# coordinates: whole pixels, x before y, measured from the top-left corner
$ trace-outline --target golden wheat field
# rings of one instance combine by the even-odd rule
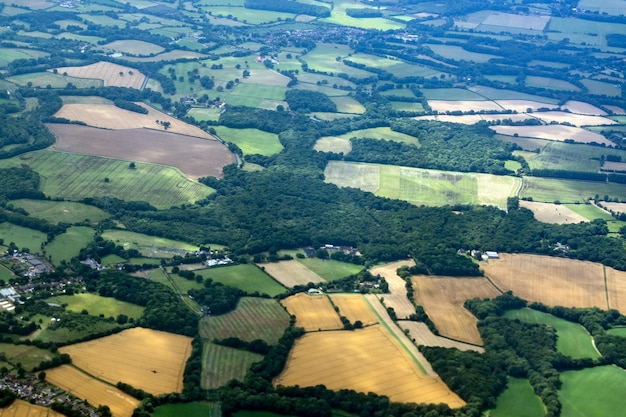
[[[28,402],[19,399],[14,401],[11,405],[5,408],[0,408],[0,417],[64,417],[63,415],[48,408],[28,403]]]
[[[382,295],[386,306],[393,308],[396,314],[399,319],[408,318],[411,314],[415,313],[415,308],[409,300],[407,296],[406,284],[405,280],[397,275],[397,269],[403,266],[415,266],[414,260],[403,260],[379,266],[374,268],[370,271],[373,276],[379,275],[385,278],[389,287],[389,293]]]
[[[486,274],[502,291],[511,291],[516,295],[529,301],[536,301],[551,306],[580,307],[596,307],[607,309],[607,295],[605,286],[603,266],[598,263],[546,256],[521,254],[506,254],[500,253],[500,259],[491,259],[480,267]]]
[[[417,304],[422,305],[441,335],[457,340],[481,346],[483,343],[477,328],[477,318],[463,306],[465,300],[476,297],[485,298],[491,298],[501,294],[489,281],[483,278],[434,277],[421,275],[412,277],[412,283]]]
[[[310,282],[316,283],[325,282],[325,279],[321,277],[301,263],[294,259],[292,260],[260,264],[269,275],[285,286],[289,288],[299,285],[306,285]]]
[[[126,129],[145,128],[164,131],[165,129],[157,121],[171,123],[166,132],[178,133],[185,135],[199,137],[209,139],[214,139],[210,134],[197,127],[186,123],[141,103],[136,103],[148,110],[148,114],[143,114],[122,109],[110,104],[65,104],[55,115],[55,117],[64,118],[73,121],[81,121],[90,126],[108,129]]]
[[[416,345],[451,348],[455,348],[462,351],[470,350],[480,352],[484,352],[484,348],[470,344],[453,340],[440,336],[435,335],[428,327],[425,323],[405,320],[400,320],[396,322],[402,330],[409,332],[409,336]]]
[[[626,314],[626,272],[622,271],[619,271],[609,267],[605,267],[606,281],[608,300],[608,308],[619,310],[622,314]]]
[[[46,380],[67,392],[79,398],[86,400],[93,406],[108,405],[114,417],[130,417],[134,409],[140,404],[138,400],[110,385],[100,381],[69,365],[62,366],[46,371]]]
[[[133,68],[120,65],[108,62],[101,61],[93,64],[77,67],[65,67],[57,68],[57,73],[62,74],[67,73],[67,75],[78,78],[97,79],[103,80],[105,86],[111,86],[126,87],[140,90],[146,78],[144,74]]]
[[[174,392],[181,392],[182,388],[184,366],[191,352],[191,338],[164,332],[141,328],[134,328],[106,337],[64,347],[59,350],[70,355],[74,365],[95,377],[112,384],[121,381],[155,395]]]
[[[275,385],[289,385],[311,386],[323,384],[331,390],[350,389],[366,393],[373,392],[388,396],[392,401],[403,402],[447,403],[450,407],[459,407],[466,404],[437,377],[423,375],[413,360],[379,324],[362,329],[353,331],[317,332],[305,334],[302,338],[298,339],[290,355],[285,371],[274,381]]]
[[[376,316],[362,295],[358,294],[337,294],[331,296],[332,303],[339,308],[340,314],[348,319],[352,323],[357,321],[361,321],[363,325],[369,325],[378,323]]]
[[[289,313],[296,316],[296,326],[302,327],[307,331],[329,330],[340,329],[344,327],[338,315],[327,296],[323,295],[318,295],[310,296],[304,293],[300,293],[280,301]]]

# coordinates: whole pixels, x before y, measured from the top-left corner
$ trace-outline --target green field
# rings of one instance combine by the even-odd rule
[[[283,147],[278,138],[278,135],[251,128],[243,129],[236,129],[223,126],[216,126],[215,129],[218,135],[226,142],[230,142],[235,144],[243,151],[244,155],[257,154],[269,156],[276,154],[282,151]]]
[[[203,402],[192,402],[190,403],[167,404],[156,407],[151,415],[153,417],[177,417],[181,416],[190,417],[221,417],[220,405]]]
[[[608,330],[607,329],[607,333],[613,335],[617,336],[626,337],[626,327],[615,327]]]
[[[29,59],[42,57],[50,55],[46,52],[36,50],[15,48],[0,48],[0,67],[6,67],[10,63],[18,59]]]
[[[96,294],[84,293],[78,293],[80,294],[55,296],[47,299],[46,302],[50,303],[54,303],[62,305],[67,304],[67,310],[79,313],[86,309],[90,315],[98,316],[102,315],[107,318],[110,317],[116,318],[119,314],[124,314],[130,318],[139,319],[143,313],[144,307],[126,302],[120,301],[110,297],[102,297]]]
[[[236,310],[222,315],[202,318],[200,322],[200,336],[208,340],[223,339],[229,337],[237,337],[248,342],[258,339],[264,340],[271,345],[277,344],[289,322],[289,315],[277,300],[253,297],[242,297],[238,304]]]
[[[435,53],[441,57],[458,61],[471,61],[479,63],[484,63],[494,58],[498,58],[498,56],[494,55],[472,52],[466,50],[459,46],[434,44],[428,44],[427,47],[431,49]]]
[[[321,21],[341,25],[365,29],[386,30],[399,30],[404,29],[405,25],[398,22],[383,18],[354,18],[347,15],[345,11],[348,8],[359,7],[357,3],[346,1],[334,1],[330,18],[322,18]]]
[[[15,365],[20,362],[26,371],[30,371],[37,366],[43,361],[47,361],[53,359],[56,355],[47,350],[36,348],[38,347],[23,345],[17,345],[6,343],[0,343],[0,351],[5,353],[7,361]]]
[[[611,97],[617,97],[621,96],[621,90],[619,84],[610,83],[594,80],[589,79],[585,79],[580,81],[584,86],[588,88],[591,94],[601,95],[605,95]]]
[[[61,261],[69,262],[73,257],[77,257],[80,253],[80,249],[85,248],[88,244],[94,240],[95,230],[89,227],[81,226],[73,226],[68,228],[66,232],[57,236],[49,243],[44,248],[46,254],[55,265],[59,265]]]
[[[503,317],[511,319],[517,319],[529,323],[543,324],[556,330],[558,338],[557,341],[557,351],[574,358],[591,358],[595,359],[600,356],[592,342],[592,338],[581,325],[556,317],[550,314],[545,313],[527,308],[507,311]]]
[[[4,265],[0,264],[0,280],[5,280],[3,281],[7,282],[11,279],[15,278],[16,276],[11,270],[11,269]],[[3,246],[0,250],[3,252],[7,249]]]
[[[41,190],[49,197],[79,200],[88,197],[113,197],[128,201],[146,201],[158,208],[162,209],[176,205],[193,203],[210,195],[214,190],[197,182],[190,181],[177,169],[160,165],[136,162],[137,170],[128,170],[128,161],[99,157],[43,150],[29,153],[13,158],[0,161],[0,168],[19,167],[25,164],[42,176]],[[105,182],[105,178],[109,178],[109,182]]]
[[[170,258],[176,255],[181,255],[181,251],[194,251],[199,250],[197,246],[184,242],[123,230],[107,230],[102,233],[102,238],[111,241],[127,250],[132,249],[138,250],[143,256],[157,258]]]
[[[566,204],[565,206],[580,215],[591,221],[595,219],[602,219],[608,221],[614,221],[614,217],[608,213],[602,210],[591,204]]]
[[[345,73],[352,77],[359,78],[364,78],[373,76],[374,74],[368,71],[357,68],[347,66],[341,61],[354,51],[346,45],[336,44],[324,44],[320,43],[312,50],[302,57],[309,67],[315,70],[334,74]]]
[[[372,128],[352,131],[339,136],[338,137],[346,139],[357,138],[368,138],[382,140],[387,140],[420,146],[419,139],[413,136],[393,131],[388,127],[379,127],[377,128]]]
[[[27,248],[31,250],[32,253],[39,253],[41,245],[47,240],[46,234],[42,232],[5,222],[6,223],[0,223],[0,239],[3,239],[5,246],[11,242],[15,243],[19,249]]]
[[[198,121],[206,121],[204,120],[218,121],[220,114],[220,108],[191,108],[187,114],[189,116],[193,118]]]
[[[601,158],[611,155],[618,156],[626,161],[626,151],[618,149],[607,149],[602,147],[580,144],[575,144],[553,141],[549,141],[541,150],[539,154],[530,155],[526,159],[531,169],[551,169],[586,172],[598,172],[602,165]]]
[[[146,55],[157,54],[163,52],[164,48],[158,45],[142,41],[134,40],[119,40],[101,46],[104,48],[111,49],[128,54],[135,55]]]
[[[617,410],[626,408],[626,396],[622,395],[626,390],[626,372],[621,368],[614,366],[603,366],[576,371],[567,371],[561,373],[562,388],[559,392],[559,398],[562,404],[562,417],[585,417],[614,416]]]
[[[109,266],[122,263],[125,263],[126,261],[125,259],[117,255],[113,254],[109,254],[101,258],[101,262],[100,263],[104,266]]]
[[[545,413],[545,408],[541,400],[534,392],[532,387],[527,379],[515,378],[509,378],[507,384],[506,390],[497,398],[496,407],[488,412],[485,416],[492,417],[543,417]]]
[[[241,264],[239,265],[216,267],[195,271],[196,275],[200,275],[204,278],[210,278],[215,282],[219,282],[226,285],[238,288],[250,294],[257,292],[273,296],[284,293],[286,289],[263,271],[254,265],[250,264]]]
[[[433,69],[412,63],[407,63],[398,59],[393,59],[361,53],[357,53],[347,58],[348,60],[356,63],[383,70],[392,74],[396,77],[400,78],[417,75],[419,68],[427,68],[433,72],[433,76],[439,77],[443,73]]]
[[[304,259],[297,258],[297,261],[301,263],[318,275],[328,281],[338,280],[358,273],[364,268],[363,266],[350,263],[342,262],[330,259],[308,258],[302,258]]]
[[[611,198],[617,198],[621,201],[626,201],[626,188],[619,184],[598,182],[532,177],[524,177],[522,189],[520,191],[520,197],[531,197],[534,201],[545,202],[553,202],[557,200],[563,203],[570,203],[583,202],[597,195],[602,196],[607,195]]]
[[[67,76],[63,76],[62,74],[55,74],[51,72],[41,72],[37,73],[30,73],[11,76],[6,78],[7,80],[21,86],[28,86],[30,82],[33,87],[45,88],[48,84],[53,88],[65,88],[70,83],[79,88],[100,87],[104,84],[102,80],[79,78]]]
[[[535,76],[527,76],[525,81],[527,86],[558,90],[575,91],[579,91],[580,89],[574,85],[566,81],[550,78]]]
[[[202,388],[207,389],[212,389],[220,387],[224,385],[229,381],[233,379],[243,380],[246,373],[252,364],[262,360],[264,356],[241,350],[214,344],[205,341],[203,347],[202,364],[203,362],[202,379]]]
[[[91,316],[83,316],[92,319],[97,319],[97,322],[92,322],[87,325],[84,324],[72,326],[72,330],[67,327],[62,327],[54,330],[48,327],[44,329],[36,335],[35,339],[45,342],[59,343],[63,344],[78,340],[82,340],[91,335],[104,333],[120,327],[115,321],[110,321]],[[50,318],[45,318],[42,320],[50,320]]]
[[[98,208],[80,203],[65,201],[33,200],[29,199],[10,200],[12,206],[21,208],[27,211],[30,216],[48,221],[55,224],[63,222],[69,224],[81,222],[97,223],[109,217],[109,214]]]
[[[333,101],[337,107],[337,112],[343,113],[362,114],[366,112],[366,108],[360,103],[352,97],[344,96],[338,96],[336,97],[331,97],[331,101]]]

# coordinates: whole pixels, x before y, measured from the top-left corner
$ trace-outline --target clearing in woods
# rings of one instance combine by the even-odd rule
[[[105,87],[112,86],[124,87],[137,89],[141,89],[146,77],[144,74],[133,68],[108,62],[101,61],[93,64],[77,67],[62,67],[57,69],[57,72],[61,74],[67,73],[67,75],[78,78],[97,79],[103,80]]]
[[[536,220],[543,223],[560,224],[567,224],[583,222],[587,222],[589,220],[576,213],[566,206],[559,204],[535,202],[520,200],[520,206],[528,209],[532,211]]]
[[[294,259],[292,260],[268,263],[263,264],[259,264],[266,272],[283,285],[288,288],[298,285],[306,285],[310,282],[317,283],[326,281],[324,279],[301,263]]]
[[[9,406],[4,408],[0,408],[0,417],[64,417],[64,415],[48,408],[33,404],[31,404],[23,400],[17,399]]]
[[[74,365],[95,377],[112,384],[122,381],[134,387],[156,395],[182,391],[183,373],[186,361],[191,353],[191,338],[184,336],[142,328],[133,328],[110,336],[60,348],[60,352],[70,354]]]
[[[338,315],[327,296],[321,295],[310,296],[304,293],[299,293],[280,301],[289,313],[296,316],[296,326],[304,328],[306,332],[322,330],[331,330],[342,329],[343,325]]]
[[[413,276],[412,281],[416,303],[422,306],[439,331],[443,336],[481,346],[483,343],[477,328],[477,318],[464,307],[464,302],[468,299],[477,297],[482,298],[492,298],[501,294],[486,278],[465,278],[438,276]]]
[[[378,323],[378,319],[371,309],[369,305],[365,300],[363,296],[359,294],[335,294],[330,297],[331,301],[339,310],[339,314],[347,318],[352,323],[359,321],[365,326]]]
[[[381,325],[374,325],[366,328],[352,331],[317,332],[306,334],[297,340],[288,360],[285,370],[274,382],[275,385],[292,386],[290,385],[311,386],[322,384],[331,390],[352,389],[361,392],[373,392],[388,396],[390,400],[399,402],[436,403],[443,402],[454,408],[463,406],[464,402],[455,394],[437,377],[423,375],[413,359]]]
[[[407,293],[405,280],[396,274],[397,269],[403,266],[415,266],[414,260],[403,260],[375,267],[371,269],[370,273],[374,276],[380,275],[385,279],[389,287],[389,293],[382,295],[386,306],[393,308],[396,314],[399,319],[405,319],[415,312],[415,308],[408,298]]]

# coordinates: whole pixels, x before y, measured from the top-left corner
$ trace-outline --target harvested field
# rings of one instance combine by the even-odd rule
[[[71,124],[46,124],[58,139],[53,148],[60,151],[107,157],[172,166],[177,167],[189,177],[195,179],[205,176],[221,177],[223,166],[236,162],[233,154],[220,142],[163,131],[147,129],[135,129],[109,130]]]
[[[626,163],[624,162],[620,162],[604,161],[602,166],[602,170],[604,171],[625,172],[626,172]]]
[[[512,291],[516,295],[529,301],[537,301],[550,306],[581,307],[591,307],[595,306],[603,309],[607,309],[607,296],[605,286],[603,268],[602,264],[547,256],[519,254],[506,254],[500,253],[500,259],[493,259],[480,266],[486,275],[503,291]]]
[[[111,42],[101,46],[104,48],[113,50],[127,54],[134,55],[142,56],[146,56],[155,54],[159,54],[165,50],[164,48],[156,44],[151,43],[138,40],[127,39],[129,40],[120,40]]]
[[[199,128],[181,121],[146,105],[141,103],[136,103],[148,110],[147,114],[137,113],[122,109],[113,105],[99,104],[65,104],[54,116],[74,121],[81,121],[90,126],[108,129],[129,129],[146,128],[158,131],[165,131],[162,125],[155,121],[170,122],[167,132],[175,133],[209,139],[214,139],[213,136]]]
[[[97,79],[103,80],[105,87],[112,86],[125,87],[139,89],[143,86],[146,76],[137,70],[133,68],[108,62],[101,61],[90,65],[78,67],[65,67],[57,68],[57,72],[61,74],[67,73],[67,75],[78,78]]]
[[[443,402],[454,408],[464,405],[463,401],[455,394],[437,377],[423,375],[409,354],[378,324],[367,328],[353,331],[323,332],[310,333],[297,340],[288,360],[286,370],[274,381],[275,385],[292,386],[290,385],[311,386],[322,384],[331,390],[350,389],[366,393],[373,392],[388,396],[390,400],[398,402],[437,403]]]
[[[296,326],[303,327],[305,331],[334,330],[343,328],[343,325],[327,296],[323,295],[310,296],[304,293],[300,293],[282,300],[281,303],[287,309],[289,313],[296,316]]]
[[[495,102],[486,100],[453,101],[445,100],[428,100],[429,106],[434,110],[445,113],[446,112],[460,111],[465,112],[473,111],[477,112],[482,111],[503,111],[503,108]]]
[[[609,267],[604,267],[604,268],[608,299],[608,308],[619,310],[622,314],[626,314],[626,272],[622,271],[619,271]]]
[[[518,100],[515,99],[511,100],[495,100],[494,102],[496,103],[506,110],[515,111],[519,113],[526,113],[530,108],[534,112],[540,109],[550,108],[551,109],[558,109],[558,105],[551,105],[544,102],[535,101],[531,100]]]
[[[626,111],[622,108],[617,106],[609,105],[607,105],[603,106],[614,113],[612,114],[618,115],[622,115],[626,114]]]
[[[559,111],[550,111],[546,112],[537,112],[533,113],[533,116],[545,122],[546,124],[555,123],[561,124],[568,123],[574,126],[600,126],[617,124],[617,122],[603,116],[583,115]]]
[[[5,408],[0,408],[0,417],[64,417],[64,415],[48,408],[29,403],[23,400],[17,399],[9,406]]]
[[[502,26],[515,28],[526,29],[541,31],[543,30],[550,20],[550,16],[527,16],[516,14],[493,12],[483,20],[482,24],[487,25]]]
[[[478,320],[474,315],[464,308],[463,304],[468,299],[477,297],[482,298],[492,298],[501,294],[486,278],[433,277],[429,276],[413,276],[412,281],[416,303],[423,306],[426,312],[437,328],[441,335],[454,339],[477,345],[483,345],[481,337],[476,326]]]
[[[525,137],[531,137],[557,141],[564,141],[569,138],[576,142],[585,143],[590,143],[595,142],[599,144],[604,144],[608,146],[614,146],[616,145],[600,134],[576,127],[560,125],[551,125],[543,126],[491,126],[490,128],[500,134],[512,136],[516,134]]]
[[[455,348],[464,351],[470,350],[480,352],[484,352],[484,348],[474,345],[460,342],[436,335],[431,331],[425,323],[403,320],[401,320],[396,323],[404,330],[408,330],[410,336],[416,345],[450,348]]]
[[[604,207],[617,213],[626,213],[626,203],[606,202],[601,202],[602,207]]]
[[[379,275],[385,278],[389,286],[389,293],[383,295],[386,305],[393,308],[398,318],[401,319],[408,318],[410,315],[415,313],[415,309],[409,299],[408,299],[405,280],[396,274],[396,270],[402,266],[414,266],[414,260],[404,260],[379,266],[371,269],[370,273],[374,276]]]
[[[264,268],[266,273],[267,273],[286,287],[289,288],[299,285],[306,285],[310,282],[316,283],[325,282],[325,279],[315,273],[301,263],[294,259],[292,260],[268,263],[259,265]]]
[[[473,115],[436,115],[418,116],[414,118],[417,120],[434,120],[442,122],[460,123],[469,125],[477,123],[481,121],[499,121],[508,119],[516,122],[520,122],[529,119],[530,116],[523,114],[477,114]]]
[[[601,109],[595,106],[588,103],[577,101],[569,100],[560,107],[564,110],[568,110],[573,113],[581,115],[588,115],[605,116],[608,114]]]
[[[98,380],[84,373],[70,365],[65,365],[46,371],[46,380],[51,383],[79,398],[84,399],[94,406],[103,405],[108,405],[114,417],[130,417],[135,409],[139,404],[139,400],[136,399],[116,388]],[[115,362],[111,362],[106,365],[111,365]]]
[[[378,320],[366,301],[361,294],[352,294],[348,295],[344,294],[331,295],[331,301],[339,310],[339,314],[347,318],[352,323],[360,320],[365,325],[370,325],[378,323]]]
[[[535,202],[520,200],[520,206],[528,209],[532,211],[536,220],[544,223],[559,224],[567,224],[583,222],[587,222],[588,219],[576,213],[566,206],[558,204]]]
[[[327,152],[342,153],[345,155],[349,153],[352,149],[350,140],[338,137],[332,136],[319,138],[314,146],[315,151]]]
[[[93,376],[107,382],[114,384],[121,381],[156,395],[174,392],[181,392],[183,371],[187,359],[191,351],[191,338],[184,336],[142,328],[134,328],[110,336],[60,348],[60,352],[70,354],[73,364]]]

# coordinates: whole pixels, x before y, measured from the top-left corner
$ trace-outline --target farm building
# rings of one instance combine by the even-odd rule
[[[484,255],[486,255],[487,259],[499,259],[499,255],[497,252],[493,251],[486,251],[485,250]]]

